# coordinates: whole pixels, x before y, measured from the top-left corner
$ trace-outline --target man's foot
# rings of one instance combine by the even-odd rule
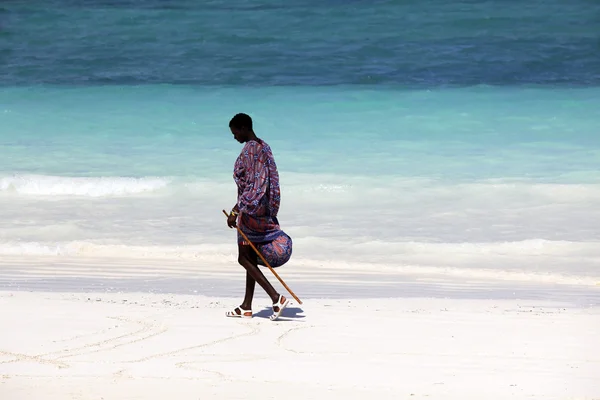
[[[273,304],[273,315],[270,316],[270,319],[273,321],[277,320],[281,314],[283,310],[287,307],[289,303],[289,299],[286,299],[284,296],[280,295],[277,302]]]
[[[240,307],[236,307],[233,311],[227,311],[226,313],[226,317],[241,318],[252,318],[253,314],[252,315],[252,310],[246,310],[239,306]]]

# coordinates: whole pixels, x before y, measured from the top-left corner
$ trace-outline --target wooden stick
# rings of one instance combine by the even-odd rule
[[[302,302],[292,291],[269,264],[266,260],[254,245],[241,230],[236,223],[236,228],[242,236],[246,242],[248,242],[253,249],[265,264],[280,282],[299,304],[302,304]],[[226,217],[229,217],[229,214],[224,210],[222,210]]]

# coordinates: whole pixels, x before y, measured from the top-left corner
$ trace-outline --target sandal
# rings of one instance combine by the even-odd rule
[[[278,302],[273,304],[273,313],[270,317],[271,321],[274,321],[278,319],[282,312],[289,304],[289,299],[285,298],[281,295],[280,294],[278,301]],[[275,309],[277,308],[278,310]]]
[[[227,311],[226,313],[226,317],[241,318],[251,318],[253,317],[252,310],[245,310],[240,307],[236,307],[233,311]]]

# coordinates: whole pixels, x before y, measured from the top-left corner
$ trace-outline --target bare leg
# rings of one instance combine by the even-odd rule
[[[246,310],[250,310],[252,307],[252,303],[255,287],[256,280],[251,276],[249,272],[246,272],[246,287],[244,300],[242,304],[241,305],[242,308]]]
[[[255,282],[258,282],[260,286],[264,289],[267,294],[275,304],[279,299],[279,294],[269,282],[259,268],[257,262],[257,256],[253,249],[250,246],[238,244],[239,252],[238,262],[247,270],[246,289],[246,295],[244,301],[245,304],[249,297],[251,303],[254,290]],[[250,278],[254,282],[248,282]],[[251,287],[251,292],[248,291]]]

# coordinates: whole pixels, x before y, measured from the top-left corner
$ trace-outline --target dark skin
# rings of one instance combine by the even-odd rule
[[[252,304],[256,281],[263,288],[274,304],[278,302],[280,294],[275,289],[266,278],[258,266],[258,256],[251,246],[238,244],[238,262],[246,269],[246,287],[244,300],[240,307],[246,310],[252,309]],[[246,127],[237,128],[229,127],[234,137],[238,142],[243,143],[254,140],[259,140],[253,130]],[[231,228],[237,227],[237,216],[230,214],[227,219],[227,225]],[[237,204],[232,208],[236,213],[240,213]],[[278,307],[274,307],[275,312],[279,311]],[[285,301],[284,295],[281,302]],[[239,314],[239,309],[235,311]]]

